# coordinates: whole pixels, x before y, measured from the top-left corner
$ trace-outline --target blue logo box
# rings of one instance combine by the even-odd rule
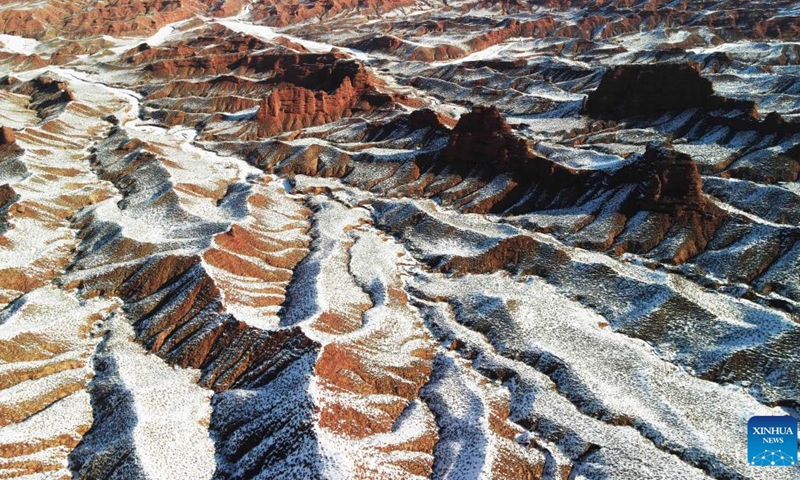
[[[776,467],[781,466],[793,466],[798,464],[798,423],[795,418],[788,416],[756,416],[751,418],[748,423],[748,463],[752,466]]]

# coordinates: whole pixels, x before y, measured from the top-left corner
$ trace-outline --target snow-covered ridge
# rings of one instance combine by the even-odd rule
[[[797,415],[800,204],[797,170],[799,136],[791,122],[800,112],[797,39],[789,38],[796,6],[785,0],[750,5],[753,14],[722,22],[708,4],[651,1],[654,29],[638,23],[637,6],[458,1],[345,2],[286,5],[252,1],[184,2],[164,12],[150,0],[130,4],[153,9],[124,23],[92,16],[125,4],[78,1],[57,18],[46,16],[53,1],[4,2],[0,16],[33,14],[42,32],[4,24],[0,36],[0,225],[0,463],[0,476],[28,478],[569,478],[797,478],[797,469],[758,469],[747,464],[745,426],[750,415]],[[616,120],[583,114],[583,105],[609,67],[692,61],[732,108],[687,108]],[[273,116],[270,107],[288,115],[277,137],[267,137]],[[284,94],[281,106],[263,101],[278,89]],[[723,0],[712,8],[737,9],[737,0]],[[67,13],[85,21],[63,26]]]

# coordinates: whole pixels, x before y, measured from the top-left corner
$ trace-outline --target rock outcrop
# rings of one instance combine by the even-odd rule
[[[677,152],[662,144],[649,144],[641,160],[622,170],[615,177],[616,181],[628,183],[636,183],[640,185],[636,193],[636,208],[678,215],[688,210],[700,210],[708,204],[703,194],[701,176],[697,165],[689,155]]]
[[[0,146],[9,145],[13,144],[15,141],[15,136],[14,131],[10,127],[4,126],[0,126]]]
[[[259,134],[263,136],[274,136],[281,133],[332,122],[359,111],[366,111],[391,103],[394,98],[390,95],[381,93],[372,85],[370,77],[362,65],[357,62],[336,59],[333,64],[324,66],[314,71],[306,69],[299,71],[293,68],[285,77],[286,81],[293,80],[297,83],[279,83],[260,103],[257,117]]]
[[[597,89],[588,96],[584,110],[591,115],[602,116],[617,119],[642,115],[660,114],[667,111],[706,107],[714,92],[711,82],[701,76],[699,66],[695,63],[683,64],[633,65],[617,66],[608,71],[603,77]]]
[[[471,112],[462,116],[452,131],[447,147],[443,154],[443,160],[456,164],[479,165],[500,172],[522,169],[532,156],[526,141],[514,134],[498,109],[492,106],[475,106]]]
[[[12,90],[16,93],[30,96],[30,108],[34,110],[41,119],[45,119],[62,111],[71,102],[75,100],[75,95],[69,87],[66,82],[50,76],[44,75],[37,77],[30,81],[17,84],[13,86]]]
[[[606,72],[597,88],[588,95],[583,110],[590,115],[602,118],[620,119],[644,115],[656,115],[671,111],[677,111],[695,108],[711,111],[720,110],[739,111],[743,121],[754,121],[760,118],[753,101],[737,100],[715,95],[712,82],[702,76],[699,64],[695,62],[675,63],[616,66]]]

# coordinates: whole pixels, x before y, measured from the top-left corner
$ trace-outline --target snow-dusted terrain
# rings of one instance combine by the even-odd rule
[[[800,415],[800,12],[793,1],[377,1],[302,2],[226,0],[14,1],[0,2],[0,478],[55,479],[797,479],[800,466],[760,467],[747,462],[747,422],[751,416]]]

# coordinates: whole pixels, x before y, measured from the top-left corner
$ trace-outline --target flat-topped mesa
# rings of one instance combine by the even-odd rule
[[[470,213],[525,213],[532,210],[572,206],[585,191],[592,172],[573,169],[537,155],[530,146],[529,141],[515,134],[495,106],[476,106],[470,113],[463,115],[452,131],[447,145],[440,155],[440,168],[447,167],[461,177],[479,178],[484,182],[490,182],[501,176],[506,179],[503,191],[491,196],[491,200],[477,203],[469,208]],[[535,194],[527,195],[535,190]]]
[[[624,185],[638,185],[626,206],[632,212],[646,210],[678,215],[686,211],[703,211],[708,204],[702,193],[702,180],[697,164],[690,156],[676,151],[663,144],[650,144],[640,160],[628,165],[613,173],[600,171],[572,169],[537,155],[528,147],[528,142],[514,133],[497,108],[492,106],[478,106],[461,118],[451,134],[448,145],[442,155],[442,159],[453,166],[471,169],[482,167],[491,175],[509,173],[521,184],[531,185],[540,184],[546,188],[560,190],[563,194],[572,189],[585,191],[598,184],[604,184],[611,188]],[[573,195],[561,195],[572,199]]]
[[[616,66],[605,73],[597,89],[589,94],[583,110],[591,116],[618,119],[646,115],[655,115],[670,111],[696,108],[712,110],[721,109],[734,109],[743,110],[747,115],[757,116],[754,103],[733,100],[715,95],[712,82],[701,76],[699,65],[694,61],[685,63],[676,63]]]
[[[325,75],[320,75],[321,72],[306,72],[318,80],[314,82],[306,78],[298,78],[296,83],[279,83],[260,103],[256,118],[259,124],[259,135],[264,136],[274,136],[281,133],[332,122],[351,115],[356,111],[369,111],[376,107],[391,103],[394,99],[391,95],[380,93],[374,86],[368,73],[361,63],[353,61],[337,61],[330,67],[325,69]]]
[[[9,127],[5,126],[0,126],[0,146],[8,145],[12,144],[16,141],[13,129]]]

